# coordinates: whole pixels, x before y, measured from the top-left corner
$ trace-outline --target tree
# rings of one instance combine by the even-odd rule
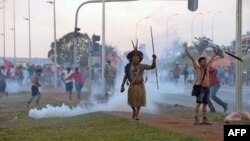
[[[109,60],[113,63],[118,64],[120,63],[121,59],[119,55],[118,50],[116,49],[117,48],[111,45],[106,45],[105,48],[105,61]],[[92,51],[92,56],[94,57],[98,57],[99,62],[93,62],[99,65],[101,65],[101,58],[100,58],[102,55],[102,45],[99,45],[100,50],[99,48],[98,51]],[[96,64],[91,64],[94,65]]]
[[[57,40],[57,60],[58,64],[62,66],[66,66],[74,63],[74,32],[71,32],[65,35],[61,38]],[[90,53],[89,47],[91,47],[91,40],[87,34],[78,33],[77,37],[76,38],[77,56],[77,61],[79,65],[83,67],[88,65],[88,57],[89,51]],[[54,62],[54,42],[52,42],[50,48],[51,46],[51,48],[48,53],[48,57]]]
[[[57,41],[57,59],[58,65],[64,66],[65,67],[66,66],[74,63],[74,32],[72,32],[65,35],[59,39]],[[88,60],[89,54],[90,52],[92,56],[101,56],[101,45],[99,45],[99,49],[100,48],[98,51],[94,51],[92,47],[92,41],[90,37],[86,34],[78,33],[77,37],[76,37],[77,57],[77,62],[81,67],[85,67],[88,66]],[[119,60],[120,56],[119,58],[118,52],[114,46],[110,45],[106,45],[106,59],[112,59],[112,61],[117,62],[117,60]],[[51,46],[51,48],[48,53],[48,57],[54,62],[54,42],[52,42],[50,48]],[[100,64],[102,63],[100,62],[99,62]]]

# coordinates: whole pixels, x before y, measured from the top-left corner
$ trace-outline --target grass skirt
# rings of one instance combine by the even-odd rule
[[[133,107],[142,106],[146,106],[146,96],[145,87],[143,83],[141,84],[134,85],[132,84],[130,85],[128,91],[128,105],[132,106]]]

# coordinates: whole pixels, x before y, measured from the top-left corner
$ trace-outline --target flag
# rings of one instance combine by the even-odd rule
[[[7,75],[8,74],[10,73],[10,69],[12,64],[13,63],[7,60],[4,60],[4,66],[7,71]]]

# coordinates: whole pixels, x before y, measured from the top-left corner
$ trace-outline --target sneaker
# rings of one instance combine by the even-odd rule
[[[203,117],[202,122],[201,124],[210,125],[212,125],[212,123],[210,123],[208,119],[205,117]]]
[[[228,104],[226,102],[223,107],[224,108],[224,112],[226,112],[228,109]]]
[[[195,117],[194,124],[195,125],[200,125],[200,123],[198,117]]]

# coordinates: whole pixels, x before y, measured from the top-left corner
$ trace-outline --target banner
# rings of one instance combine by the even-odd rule
[[[10,73],[10,69],[12,64],[13,63],[7,60],[4,60],[4,66],[7,71],[7,75],[8,74]]]

